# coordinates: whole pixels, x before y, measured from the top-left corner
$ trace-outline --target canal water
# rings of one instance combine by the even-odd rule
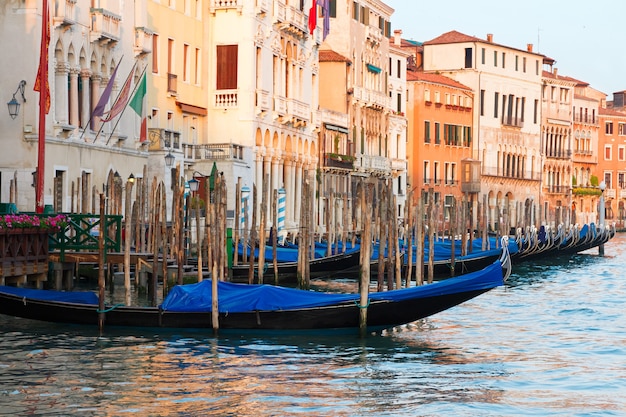
[[[605,246],[605,257],[600,257],[596,249],[565,259],[553,259],[516,267],[507,284],[469,302],[419,322],[363,339],[352,336],[297,336],[246,334],[213,336],[205,332],[108,331],[101,338],[95,328],[62,326],[0,316],[0,416],[396,416],[626,416],[626,235],[619,234]]]

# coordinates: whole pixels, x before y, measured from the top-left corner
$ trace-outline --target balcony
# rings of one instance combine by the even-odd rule
[[[274,96],[274,110],[276,118],[286,116],[287,114],[287,102],[286,98],[279,96]]]
[[[281,30],[291,34],[299,38],[304,38],[308,32],[307,25],[307,21],[306,17],[304,13],[298,9],[292,6],[286,6],[284,9],[284,20],[278,26]]]
[[[144,27],[135,27],[135,38],[134,51],[137,56],[150,53],[152,52],[152,40],[153,32],[148,29]]]
[[[210,0],[209,5],[209,13],[215,14],[219,10],[225,10],[225,11],[234,9],[241,13],[243,5],[243,0]]]
[[[509,116],[507,116],[502,118],[502,125],[512,127],[523,128],[524,124],[523,120],[520,118]]]
[[[353,97],[358,101],[364,102],[367,107],[379,109],[391,108],[391,99],[384,93],[363,88],[364,87],[354,87],[354,92]]]
[[[360,155],[360,157],[356,160],[361,162],[354,165],[359,166],[365,170],[370,172],[373,174],[381,174],[386,175],[391,173],[390,159],[382,156]]]
[[[77,0],[58,0],[56,6],[54,8],[55,14],[53,19],[54,23],[62,26],[65,25],[71,25],[76,23],[76,6]]]
[[[167,86],[167,92],[171,94],[177,94],[177,76],[176,74],[168,73],[167,75],[168,79]]]
[[[149,128],[148,130],[149,150],[157,150],[180,149],[180,132],[170,130],[162,128]]]
[[[270,110],[271,108],[271,98],[269,92],[264,90],[256,90],[256,111],[257,115],[259,115]]]
[[[295,124],[299,122],[310,122],[310,108],[308,104],[292,98],[287,99],[287,107],[288,113],[293,119]]]
[[[367,26],[366,29],[366,37],[367,41],[374,45],[380,44],[381,43],[383,39],[383,35],[382,31],[379,27],[373,26]]]
[[[545,155],[547,158],[562,159],[569,159],[571,158],[572,154],[571,150],[548,150]]]
[[[238,90],[217,90],[214,96],[214,104],[215,108],[219,108],[223,109],[234,108],[238,107]]]
[[[549,185],[543,188],[547,193],[551,194],[555,194],[568,195],[571,190],[571,186],[561,185]]]
[[[483,166],[482,169],[481,175],[486,176],[494,176],[507,179],[515,179],[524,180],[539,181],[541,178],[541,173],[529,170],[520,170],[519,173],[507,172],[503,172],[503,169],[498,167],[493,167]]]
[[[90,10],[92,17],[90,39],[93,42],[98,42],[102,44],[119,41],[121,37],[120,30],[121,17],[107,10],[100,8],[91,8]]]
[[[182,147],[184,158],[187,161],[191,162],[207,160],[243,160],[243,148],[242,146],[230,143],[215,144],[183,144]]]
[[[279,1],[274,3],[274,18],[273,23],[279,23],[277,24],[284,23],[286,20],[286,8],[285,4]]]
[[[353,170],[355,157],[348,155],[342,155],[334,153],[326,153],[324,160],[324,166],[328,168],[336,168],[349,170]]]
[[[256,9],[255,9],[257,14],[263,14],[269,12],[271,9],[271,4],[270,0],[257,0],[256,3]]]

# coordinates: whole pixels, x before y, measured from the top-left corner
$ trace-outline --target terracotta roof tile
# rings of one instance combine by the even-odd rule
[[[471,88],[455,80],[440,74],[434,73],[427,73],[420,71],[407,71],[407,81],[419,81],[443,85],[456,88],[465,90],[472,91]]]
[[[599,110],[599,115],[606,116],[611,116],[626,117],[626,109],[620,109],[620,110],[609,108],[604,108],[600,107]]]
[[[330,50],[320,50],[319,53],[319,62],[345,62],[349,63],[352,61],[337,52]]]
[[[453,43],[474,42],[485,42],[482,39],[464,34],[454,30],[443,34],[429,41],[423,43],[424,45],[445,44]]]

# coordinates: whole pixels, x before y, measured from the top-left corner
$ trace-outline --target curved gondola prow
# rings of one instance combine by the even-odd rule
[[[506,281],[509,277],[511,273],[512,267],[511,259],[509,249],[509,242],[508,244],[509,237],[505,235],[501,239],[502,253],[499,260],[502,266],[503,272],[503,281]]]

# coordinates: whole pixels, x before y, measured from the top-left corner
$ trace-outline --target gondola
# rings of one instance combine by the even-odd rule
[[[360,249],[356,248],[340,254],[313,259],[309,261],[311,278],[324,277],[358,268],[360,260]],[[298,267],[298,261],[292,262],[277,262],[278,278],[278,284],[285,285],[292,285],[297,283]],[[242,263],[237,265],[233,265],[231,269],[231,281],[237,283],[247,283],[248,281],[250,267],[249,263]],[[274,274],[273,262],[265,260],[263,273],[266,278],[266,282],[273,282]],[[255,280],[258,273],[258,264],[255,262],[254,268]]]
[[[370,293],[367,305],[359,305],[360,294],[322,293],[268,285],[254,285],[218,282],[219,306],[219,331],[267,330],[278,331],[331,330],[345,331],[358,329],[361,308],[367,308],[367,331],[376,331],[412,322],[458,305],[503,284],[510,271],[510,258],[505,250],[501,258],[483,270],[430,284],[395,290]],[[0,286],[0,314],[51,322],[87,325],[97,325],[100,314],[105,315],[104,326],[126,326],[137,328],[211,328],[211,280],[206,280],[196,284],[175,286],[159,307],[144,307],[112,306],[99,311],[98,297],[92,292],[65,292]]]

